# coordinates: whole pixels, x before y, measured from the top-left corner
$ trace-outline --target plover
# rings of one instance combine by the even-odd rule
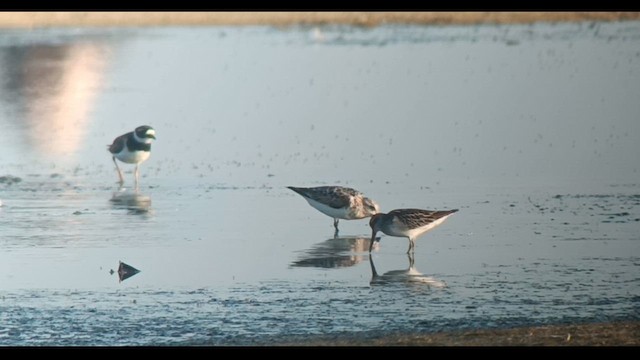
[[[150,156],[151,142],[156,139],[155,135],[155,131],[152,127],[144,125],[138,127],[133,131],[120,136],[116,137],[111,145],[108,145],[108,151],[113,155],[112,158],[118,172],[120,186],[125,182],[121,171],[115,159],[117,159],[125,163],[135,164],[135,180],[136,188],[138,188],[139,176],[139,164],[147,160]]]
[[[328,186],[312,187],[306,188],[289,186],[288,188],[299,194],[313,207],[324,214],[334,219],[335,235],[337,237],[339,219],[349,220],[366,218],[371,216],[380,212],[380,207],[376,202],[366,197],[360,192],[352,188],[337,186]]]
[[[386,213],[379,213],[372,216],[369,223],[372,230],[372,236],[369,250],[371,253],[377,232],[381,231],[387,235],[398,237],[407,237],[409,240],[409,247],[407,253],[415,252],[415,242],[418,237],[437,226],[443,223],[449,216],[458,211],[458,209],[448,210],[433,210],[411,209],[397,209]]]

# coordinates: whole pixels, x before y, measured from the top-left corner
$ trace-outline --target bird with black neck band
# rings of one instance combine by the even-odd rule
[[[117,170],[119,179],[119,184],[121,187],[124,183],[124,178],[116,160],[129,164],[135,164],[135,185],[136,191],[139,187],[139,165],[150,157],[151,145],[152,141],[156,139],[156,135],[155,130],[150,126],[144,125],[138,127],[133,131],[119,136],[114,139],[112,144],[108,146],[108,151],[112,154],[112,158]]]

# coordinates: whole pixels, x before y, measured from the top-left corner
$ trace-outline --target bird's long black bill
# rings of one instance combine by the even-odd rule
[[[371,252],[373,247],[374,242],[376,241],[376,236],[375,238],[376,233],[375,230],[372,234],[371,240],[370,241],[370,245],[369,252]]]

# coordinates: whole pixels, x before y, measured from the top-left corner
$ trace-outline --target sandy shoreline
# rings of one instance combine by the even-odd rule
[[[195,26],[218,25],[267,25],[286,26],[300,24],[325,24],[329,23],[371,26],[388,23],[427,24],[505,24],[543,22],[640,20],[640,12],[0,12],[0,28],[25,28],[79,26],[179,26],[190,25]]]
[[[372,339],[343,338],[335,339],[312,339],[303,343],[294,343],[274,344],[278,346],[636,346],[640,344],[640,322],[616,322],[612,323],[603,323],[568,325],[542,326],[497,330],[480,330],[430,334],[426,335],[415,334],[409,335],[393,335]]]

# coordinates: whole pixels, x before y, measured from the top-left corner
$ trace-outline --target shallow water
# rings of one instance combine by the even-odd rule
[[[378,336],[387,332],[416,332],[640,318],[640,181],[640,121],[640,22],[441,27],[388,25],[369,29],[341,26],[276,28],[252,27],[2,30],[0,40],[0,345],[258,345],[314,337]],[[384,211],[405,207],[461,209],[445,223],[418,240],[411,270],[407,239],[384,236],[370,258],[368,251],[370,231],[366,220],[340,222],[340,235],[334,239],[332,221],[285,187],[333,184],[355,187],[380,203]],[[105,148],[113,138],[145,123],[158,131],[151,158],[141,166],[141,189],[134,193],[132,167],[125,165],[126,189],[118,190],[114,166]],[[121,282],[117,273],[120,260],[142,271]]]

